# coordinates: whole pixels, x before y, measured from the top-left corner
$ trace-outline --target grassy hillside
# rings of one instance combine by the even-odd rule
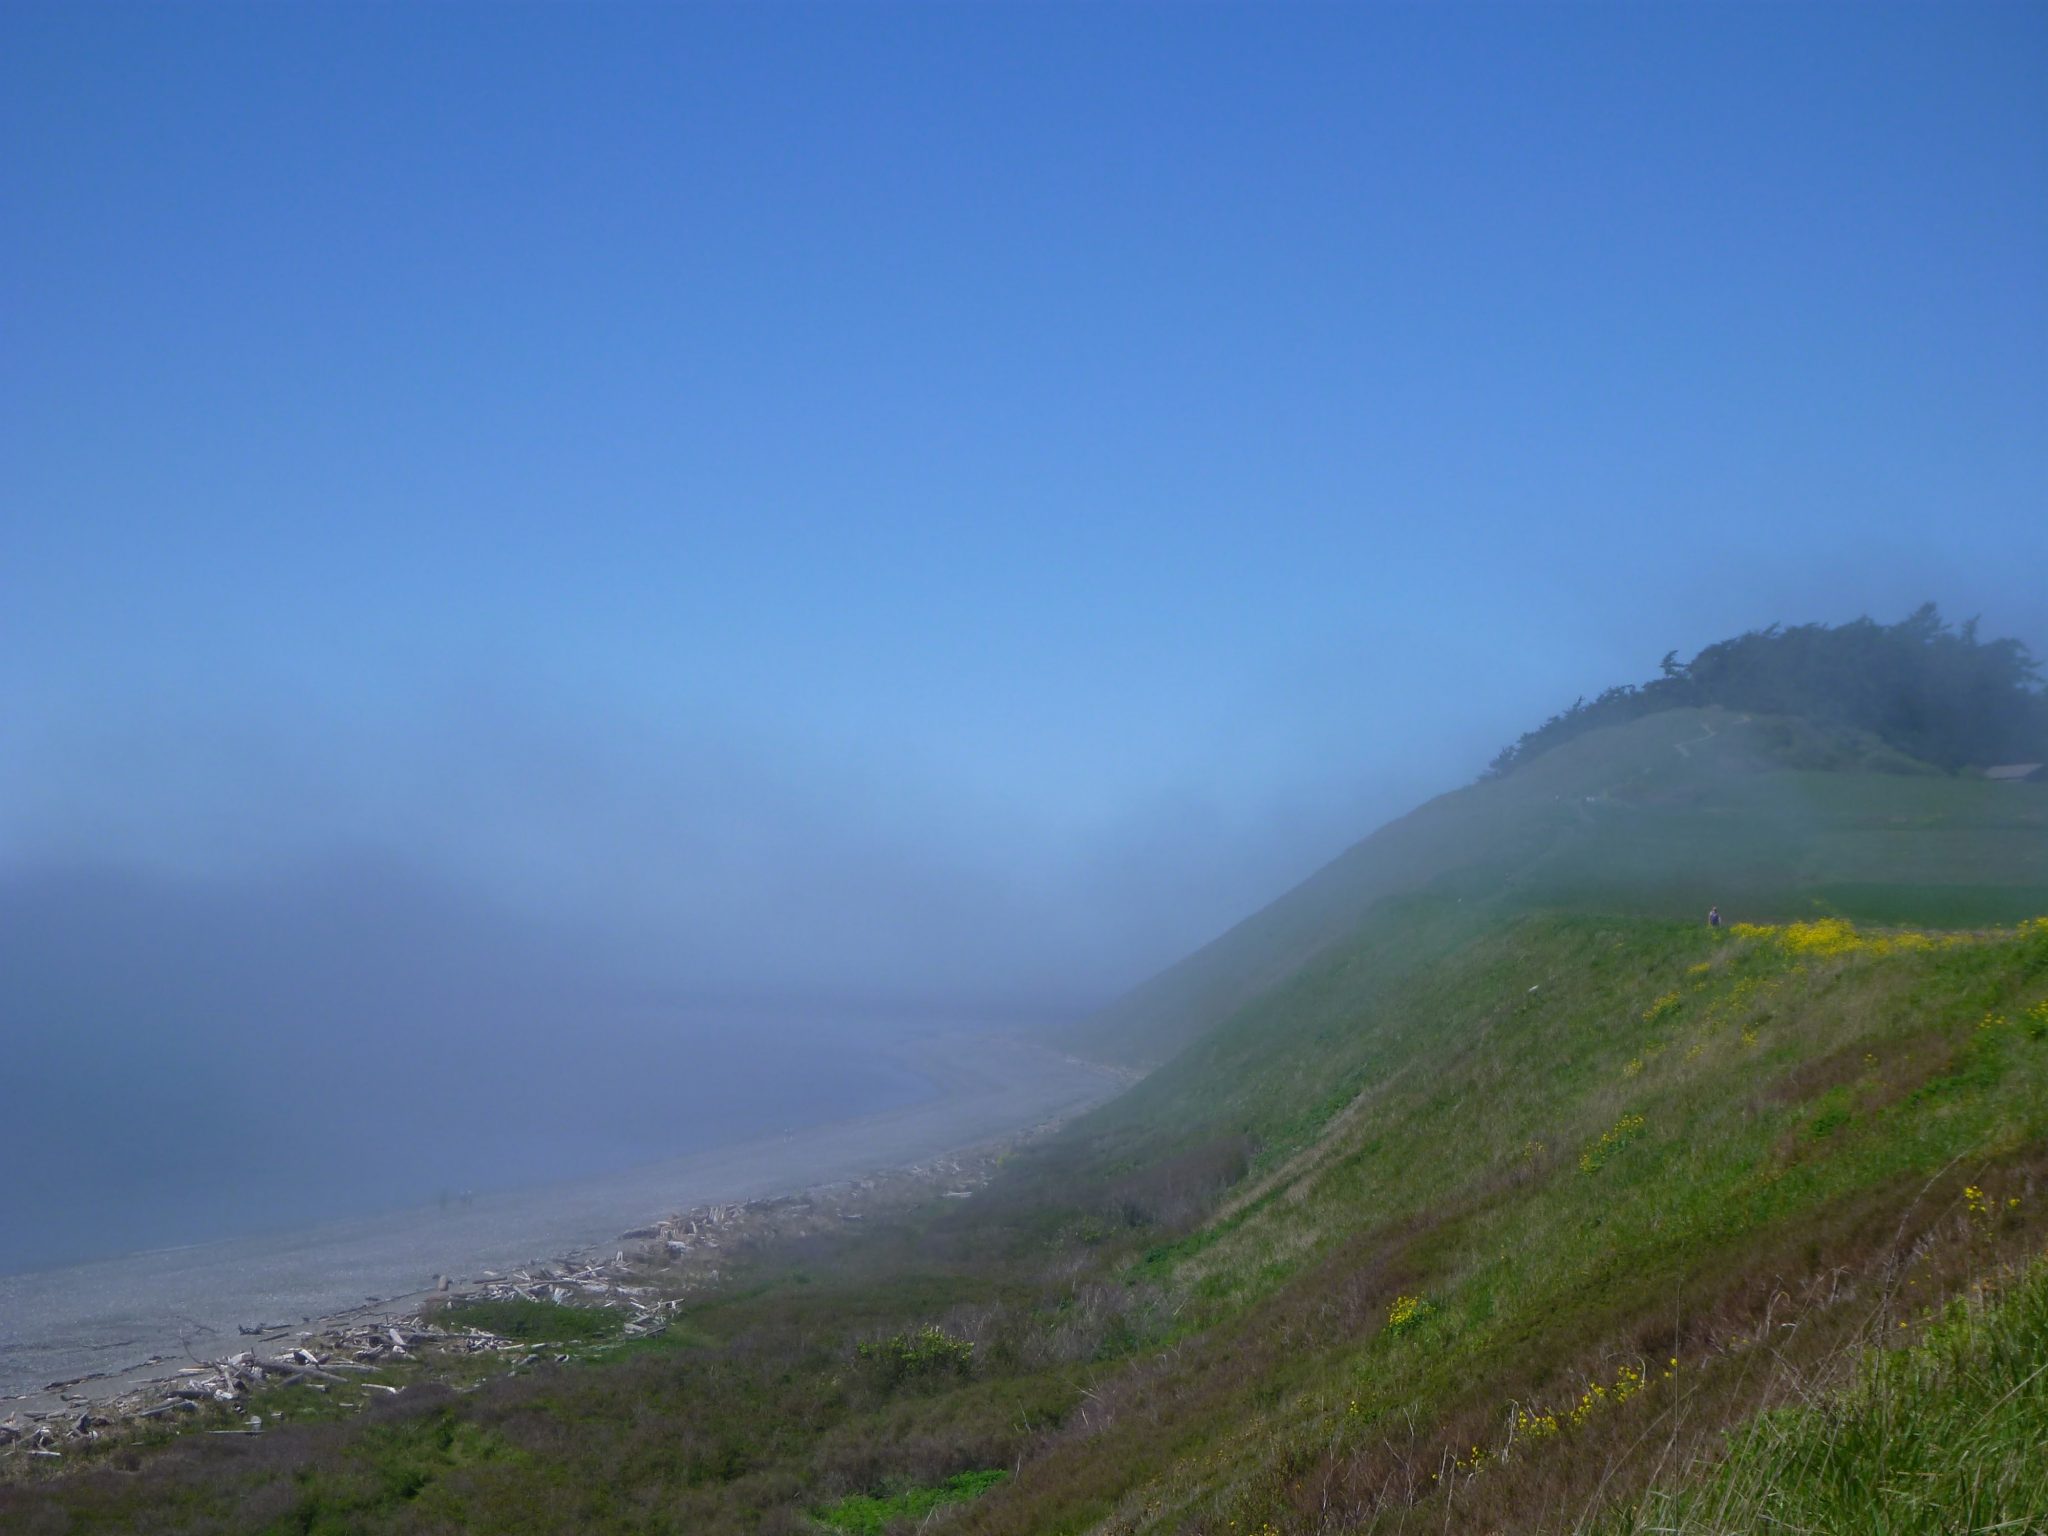
[[[1020,1163],[989,1196],[804,1253],[760,1256],[747,1287],[694,1306],[672,1338],[457,1397],[419,1387],[365,1420],[178,1447],[136,1473],[71,1477],[54,1496],[0,1502],[27,1529],[801,1531],[835,1509],[920,1508],[959,1532],[1572,1529],[1719,1455],[1721,1429],[1831,1373],[1873,1341],[1911,1340],[1948,1297],[2041,1247],[2048,1209],[2048,924],[1962,935],[1815,925],[1713,934],[1696,924],[1573,913],[1534,914],[1466,934],[1427,902],[1383,914],[1386,926],[1270,1002],[1290,1024],[1270,1079],[1243,1067],[1230,1031]],[[1414,931],[1438,954],[1387,981],[1362,962]],[[1309,1095],[1294,1090],[1328,1051],[1346,1064]],[[986,1490],[947,1504],[916,1495],[961,1486]]]
[[[1829,925],[1723,936],[1649,920],[1554,914],[1493,929],[1367,996],[1342,958],[1275,1004],[1288,1020],[1337,1019],[1355,999],[1375,1026],[1325,1100],[1344,1106],[1318,1128],[1241,1071],[1229,1032],[1154,1078],[1099,1127],[1103,1138],[1202,1116],[1274,1134],[1281,1156],[1235,1189],[1204,1226],[1126,1272],[1165,1289],[1176,1325],[1205,1343],[1148,1388],[1184,1403],[1176,1429],[1207,1419],[1181,1454],[1132,1417],[1105,1431],[1102,1466],[1148,1467],[1086,1513],[1049,1504],[1008,1529],[1078,1529],[1113,1514],[1116,1529],[1488,1529],[1503,1519],[1568,1526],[1608,1497],[1686,1456],[1768,1394],[1780,1357],[1818,1366],[1851,1338],[1894,1329],[1915,1302],[2038,1240],[2037,1184],[2048,1158],[2048,926],[1950,943],[1916,933],[1872,936]],[[1315,1060],[1323,1023],[1276,1054],[1282,1065]],[[1964,1189],[1988,1192],[1976,1216]]]
[[[1016,1158],[990,1189],[795,1247],[735,1256],[725,1292],[693,1301],[663,1338],[569,1348],[570,1361],[467,1391],[418,1384],[344,1423],[306,1387],[278,1392],[259,1438],[192,1437],[0,1490],[7,1530],[815,1532],[940,1530],[1021,1536],[1553,1530],[1867,1530],[2019,1530],[2048,1500],[2040,1267],[2048,1226],[2048,920],[2014,918],[2048,906],[2048,795],[1919,772],[1869,742],[1776,722],[1674,712],[1570,741],[1505,779],[1442,799],[1385,831],[1126,1007],[1109,1024],[1125,1055],[1184,1048],[1127,1094]],[[1885,1426],[1928,1413],[1946,1427],[1941,1462],[1891,1455]],[[1716,932],[1698,920],[1710,900],[1738,921]],[[1964,1500],[1961,1524],[1927,1502]]]
[[[1603,1536],[1732,1536],[1764,1529],[1857,1531],[1879,1536],[1930,1530],[2040,1529],[2048,1517],[2048,1463],[2042,1435],[2048,1404],[2048,1261],[2014,1274],[1994,1274],[1973,1296],[1952,1301],[1919,1345],[1865,1354],[1846,1386],[1820,1389],[1743,1427],[1725,1456],[1690,1484],[1678,1478],[1603,1522]]]
[[[1730,913],[1776,920],[1828,913],[1878,921],[2005,922],[2048,909],[2048,786],[1999,784],[1941,774],[1861,734],[1781,717],[1734,715],[1718,709],[1676,709],[1570,740],[1515,772],[1446,794],[1375,832],[1299,887],[1073,1032],[1077,1048],[1144,1065],[1159,1062],[1328,950],[1353,940],[1379,903],[1397,895],[1433,895],[1502,913],[1543,905],[1693,919],[1714,902]]]

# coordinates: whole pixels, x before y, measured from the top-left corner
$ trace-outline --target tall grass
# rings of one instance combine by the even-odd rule
[[[936,1486],[907,1489],[883,1496],[854,1495],[817,1510],[815,1515],[823,1526],[844,1536],[884,1536],[893,1529],[922,1526],[940,1509],[971,1500],[1002,1482],[1008,1473],[1000,1468],[959,1474]]]
[[[1955,1300],[1915,1346],[1867,1351],[1848,1389],[1761,1415],[1731,1436],[1726,1457],[1705,1467],[1692,1485],[1655,1490],[1632,1508],[1600,1524],[1602,1536],[1739,1536],[1766,1531],[1796,1536],[1919,1536],[1923,1533],[2038,1533],[2048,1529],[2048,1258],[2034,1263],[2003,1298]]]

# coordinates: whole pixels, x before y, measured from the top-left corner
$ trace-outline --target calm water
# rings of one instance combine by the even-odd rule
[[[497,1012],[458,1029],[405,1029],[383,1021],[355,1029],[252,1035],[186,1026],[98,1040],[90,1028],[11,1040],[0,1080],[0,1138],[10,1150],[13,1174],[0,1183],[0,1274],[416,1206],[456,1209],[467,1198],[612,1170],[916,1102],[934,1090],[892,1047],[891,1032],[824,1019],[737,1017],[654,1009],[565,1010],[557,998],[535,1015],[506,998]]]
[[[428,1288],[439,1273],[464,1278],[611,1241],[625,1228],[692,1204],[783,1193],[969,1146],[1097,1102],[1117,1088],[1114,1076],[1009,1037],[974,1034],[921,1038],[914,1045],[917,1072],[848,1055],[837,1035],[787,1026],[751,1034],[752,1050],[721,1058],[741,1071],[720,1081],[698,1061],[687,1100],[695,1115],[665,1127],[662,1114],[676,1099],[671,1085],[643,1086],[629,1094],[641,1109],[629,1118],[646,1140],[674,1145],[678,1136],[705,1140],[771,1106],[788,1118],[800,1112],[843,1113],[858,1099],[897,1107],[594,1174],[359,1217],[0,1276],[0,1399],[26,1393],[32,1406],[56,1407],[44,1385],[94,1372],[124,1374],[150,1357],[209,1359],[243,1345],[240,1325],[292,1323]],[[562,1107],[577,1102],[564,1092],[519,1138],[508,1133],[497,1145],[554,1147],[558,1160],[593,1157],[624,1142],[578,1135]],[[360,1179],[329,1186],[332,1199],[364,1197]],[[274,1170],[240,1187],[282,1189]],[[119,1189],[107,1195],[120,1209],[133,1209],[132,1198]],[[295,1212],[307,1209],[302,1192],[283,1188]],[[441,1148],[447,1144],[428,1135],[411,1144]],[[446,1156],[473,1155],[475,1149],[455,1145]],[[775,1052],[775,1072],[757,1070]]]

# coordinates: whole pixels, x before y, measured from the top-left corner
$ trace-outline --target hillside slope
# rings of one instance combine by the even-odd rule
[[[1280,899],[1069,1033],[1074,1049],[1130,1064],[1157,1064],[1360,929],[1380,901],[1426,894],[1507,911],[1545,906],[1694,919],[1716,902],[1729,914],[1765,919],[1830,913],[1882,921],[1996,922],[2048,909],[2048,787],[1943,775],[1863,735],[1782,717],[1734,715],[1718,709],[1676,709],[1572,739],[1512,775],[1455,790],[1384,826]]]
[[[36,1531],[825,1533],[935,1531],[994,1536],[1336,1536],[1341,1533],[1751,1529],[1760,1510],[1823,1510],[1808,1530],[2021,1530],[2048,1505],[2048,1377],[2039,1307],[2048,1282],[2048,922],[2048,886],[2048,793],[1927,773],[1870,742],[1784,722],[1674,711],[1569,741],[1508,778],[1432,801],[1133,999],[1098,1028],[1128,1057],[1177,1052],[1123,1096],[1014,1156],[991,1186],[769,1251],[731,1252],[723,1291],[686,1297],[668,1334],[455,1392],[400,1374],[380,1381],[407,1390],[347,1421],[308,1385],[263,1400],[264,1436],[187,1438],[156,1459],[0,1490],[0,1523]],[[1886,1459],[1877,1429],[1927,1410],[1969,1430],[1940,1465]],[[1970,1501],[1961,1525],[1926,1501],[1953,1488]],[[1699,914],[1713,900],[1735,921],[1710,931]]]
[[[1009,1521],[991,1500],[984,1530],[1160,1531],[1568,1528],[1670,1468],[1709,1455],[1724,1424],[1845,1368],[1845,1348],[1909,1332],[1933,1301],[2039,1249],[2048,1161],[2048,923],[1979,934],[1859,930],[1835,921],[1732,933],[1608,914],[1546,914],[1480,927],[1392,979],[1364,958],[1400,945],[1378,934],[1258,1003],[1092,1121],[1100,1156],[1130,1161],[1192,1124],[1268,1137],[1267,1153],[1202,1226],[1139,1257],[1125,1282],[1155,1287],[1181,1345],[1142,1374],[1144,1398],[1179,1404],[1173,1439],[1129,1402],[1079,1469],[1041,1483],[1094,1485],[1099,1504],[1044,1503]],[[1374,925],[1430,929],[1443,913],[1427,903],[1385,909]],[[2038,1468],[2027,1495],[2048,1497]]]

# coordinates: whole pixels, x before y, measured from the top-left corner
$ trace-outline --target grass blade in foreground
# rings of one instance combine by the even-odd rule
[[[2048,1257],[2034,1264],[2007,1295],[1995,1302],[1953,1303],[1917,1346],[1868,1354],[1855,1383],[1837,1398],[1765,1414],[1732,1435],[1727,1459],[1691,1488],[1655,1491],[1628,1515],[1603,1527],[1603,1536],[1725,1536],[1762,1531],[1898,1536],[1910,1533],[2032,1533],[2048,1529]]]

